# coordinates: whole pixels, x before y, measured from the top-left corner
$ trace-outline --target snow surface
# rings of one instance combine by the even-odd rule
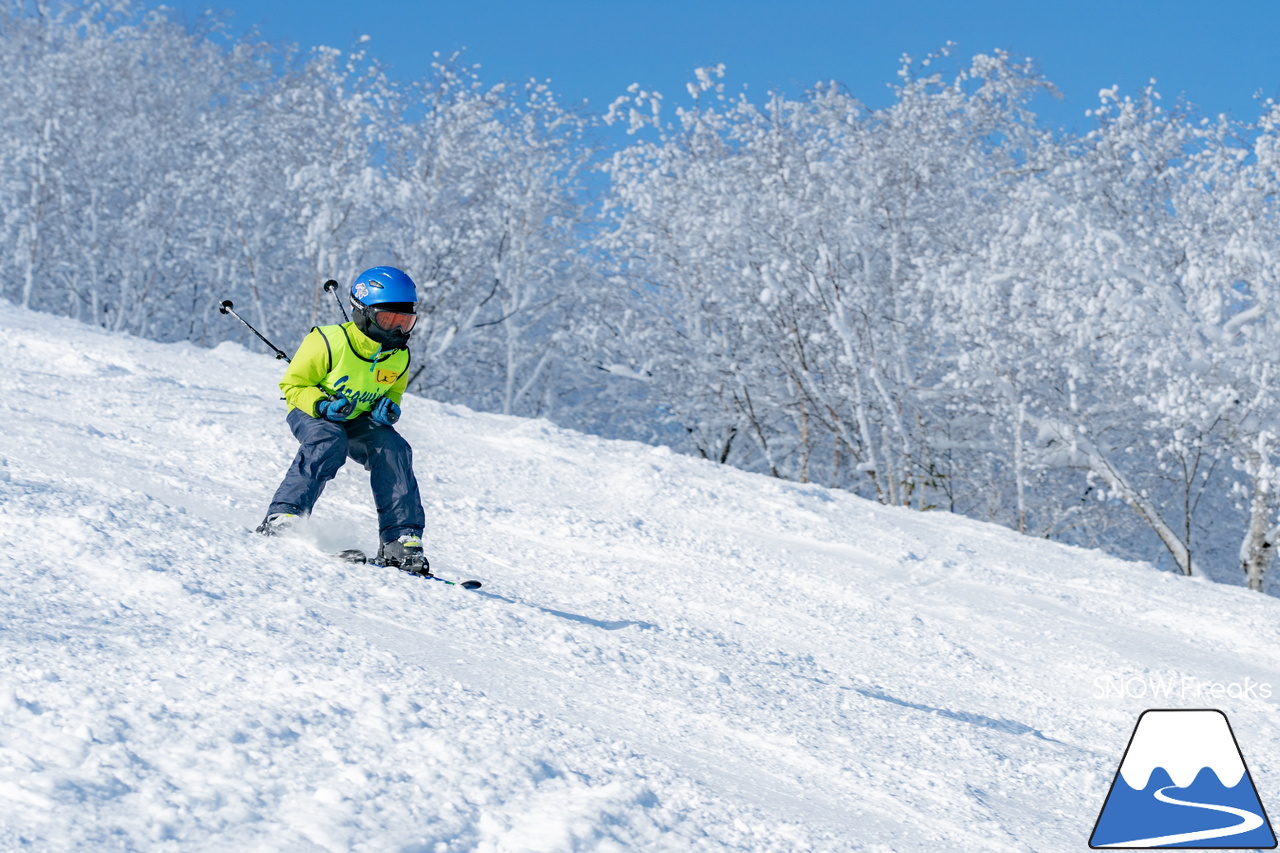
[[[1244,689],[1220,698],[1136,695],[1135,685],[1167,672],[1186,682],[1280,684],[1280,601],[1238,588],[1191,580],[956,517],[883,507],[843,493],[751,475],[643,445],[596,439],[549,425],[407,397],[400,429],[413,443],[429,519],[427,551],[440,574],[482,577],[486,588],[474,593],[323,557],[324,550],[377,544],[366,473],[350,464],[322,497],[306,541],[268,540],[251,533],[294,450],[275,384],[284,365],[236,346],[158,345],[0,304],[0,425],[0,850],[290,851],[1083,850],[1139,713],[1149,707],[1220,707],[1228,713],[1264,803],[1280,808],[1280,731],[1275,700]],[[1099,689],[1112,679],[1128,684],[1121,696]]]

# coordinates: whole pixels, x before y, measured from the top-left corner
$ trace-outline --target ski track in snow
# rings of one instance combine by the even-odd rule
[[[376,548],[376,524],[365,473],[351,463],[327,489],[303,541],[266,540],[251,533],[295,448],[275,386],[282,364],[231,344],[210,350],[127,338],[4,305],[0,453],[0,849],[208,851],[920,850],[1045,851],[1084,849],[1137,714],[1176,701],[1096,696],[1096,677],[1175,670],[1203,680],[1280,683],[1280,603],[1242,589],[1188,580],[960,518],[881,507],[847,494],[745,474],[655,448],[582,436],[549,425],[407,397],[400,428],[413,444],[428,515],[427,552],[443,577],[478,576],[486,588],[474,593],[324,556],[343,547]],[[1213,702],[1230,714],[1264,801],[1279,788],[1270,757],[1280,745],[1274,698]]]

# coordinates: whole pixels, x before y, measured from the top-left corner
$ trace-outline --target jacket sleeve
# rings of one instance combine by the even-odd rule
[[[279,386],[291,410],[297,408],[314,418],[317,403],[327,396],[318,385],[328,374],[331,369],[329,347],[319,331],[313,330],[304,339],[285,372]]]

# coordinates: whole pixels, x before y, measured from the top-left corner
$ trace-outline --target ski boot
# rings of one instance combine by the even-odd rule
[[[404,571],[416,574],[430,575],[429,563],[424,555],[420,535],[406,534],[393,541],[383,543],[379,549],[377,562],[390,566],[394,566]]]
[[[260,525],[256,528],[255,532],[268,536],[277,536],[286,534],[293,530],[300,520],[300,516],[290,513],[274,513],[267,516]]]

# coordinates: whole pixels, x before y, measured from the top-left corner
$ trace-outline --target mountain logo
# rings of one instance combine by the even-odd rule
[[[1093,849],[1136,848],[1274,849],[1278,844],[1225,714],[1217,710],[1151,710],[1140,715],[1088,844]]]

